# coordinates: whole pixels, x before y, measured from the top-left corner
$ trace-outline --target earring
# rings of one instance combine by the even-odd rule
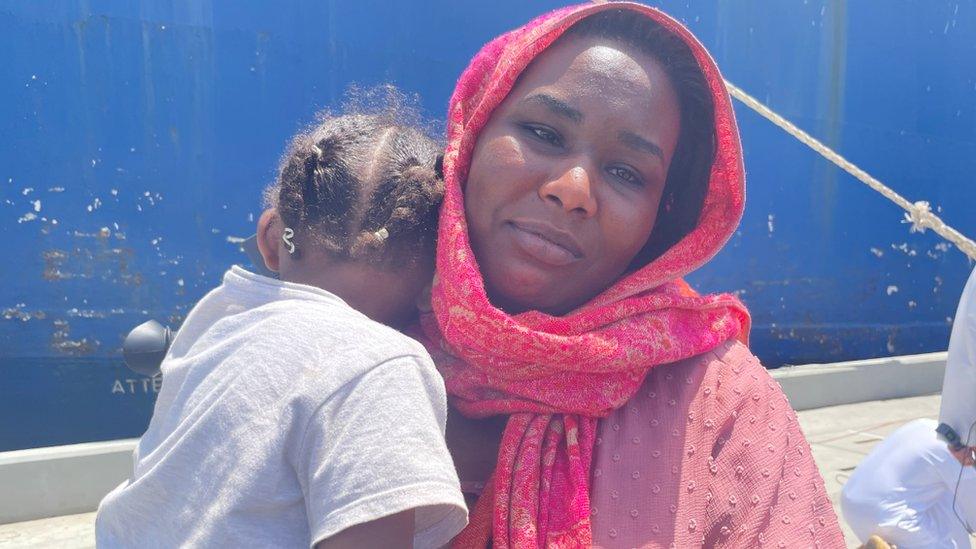
[[[289,227],[285,227],[282,237],[281,237],[288,249],[289,255],[294,254],[296,248],[294,244],[291,240],[294,235],[294,231]]]

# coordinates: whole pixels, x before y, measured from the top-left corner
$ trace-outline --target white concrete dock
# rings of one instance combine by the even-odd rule
[[[806,365],[773,370],[772,375],[780,383],[795,409],[826,483],[828,493],[837,507],[838,496],[845,480],[860,461],[885,436],[905,423],[916,418],[937,418],[939,398],[945,364],[945,352],[825,364]],[[125,478],[130,468],[130,456],[136,440],[130,439],[0,453],[0,544],[0,548],[78,548],[94,546],[94,510],[100,498]],[[856,547],[857,541],[842,522],[849,547]]]
[[[799,418],[825,480],[827,489],[836,506],[840,489],[850,472],[878,441],[904,423],[917,418],[937,418],[940,398],[936,395],[848,404],[798,412]],[[93,526],[94,512],[46,519],[0,525],[0,548],[81,548],[94,546]],[[856,541],[844,525],[849,547],[856,547]]]
[[[85,549],[95,547],[94,526],[95,512],[0,525],[0,547],[23,549],[32,548]]]

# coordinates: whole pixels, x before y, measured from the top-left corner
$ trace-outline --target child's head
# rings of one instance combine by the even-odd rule
[[[265,192],[266,209],[258,224],[258,245],[268,268],[279,273],[282,280],[312,285],[331,291],[375,320],[394,325],[413,315],[415,300],[432,277],[438,208],[444,191],[438,159],[441,147],[414,122],[416,115],[398,104],[387,104],[381,112],[321,116],[316,124],[294,137],[282,160],[277,179]]]

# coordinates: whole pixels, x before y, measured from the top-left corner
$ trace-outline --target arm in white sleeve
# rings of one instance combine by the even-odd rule
[[[944,378],[939,421],[952,427],[958,434],[963,444],[976,446],[976,367],[976,270],[974,270],[963,291],[954,320],[949,344],[946,370]]]

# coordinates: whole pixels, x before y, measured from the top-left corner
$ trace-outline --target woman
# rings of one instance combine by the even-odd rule
[[[439,228],[437,276],[432,292],[433,312],[422,317],[422,325],[453,400],[448,440],[463,483],[474,488],[485,485],[468,527],[454,542],[459,546],[527,547],[615,546],[843,546],[843,539],[807,445],[784,395],[744,345],[750,320],[744,307],[730,295],[698,296],[679,279],[712,258],[736,229],[745,201],[740,143],[728,97],[715,63],[686,29],[657,10],[628,2],[564,7],[486,44],[462,75],[450,104],[448,144],[444,164],[447,190]]]

